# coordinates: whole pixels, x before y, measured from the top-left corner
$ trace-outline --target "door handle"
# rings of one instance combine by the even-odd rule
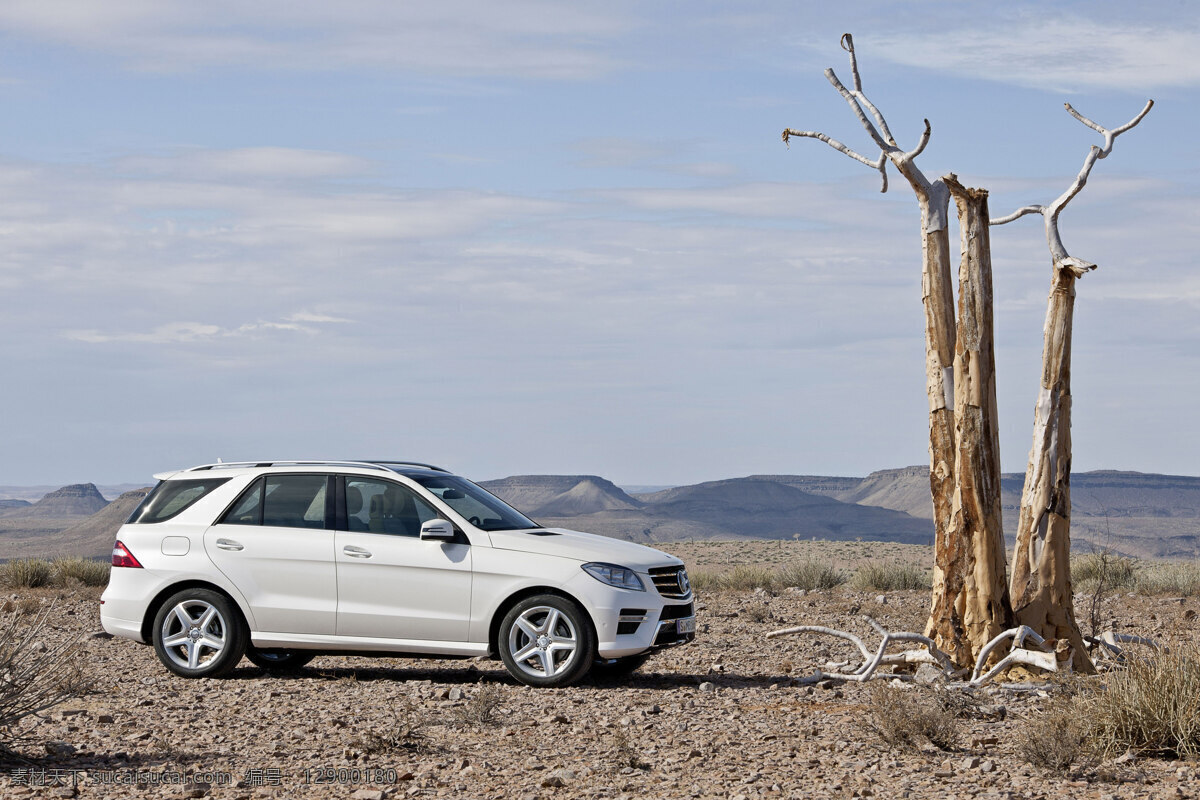
[[[343,549],[343,553],[348,556],[358,558],[368,558],[373,557],[371,553],[363,548],[354,546],[345,546]]]
[[[216,540],[216,546],[220,549],[231,551],[240,551],[244,549],[244,545],[229,539],[221,538]]]

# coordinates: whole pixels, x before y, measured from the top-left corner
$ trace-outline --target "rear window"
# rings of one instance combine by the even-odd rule
[[[145,524],[162,522],[175,517],[203,497],[231,479],[227,477],[167,481],[160,482],[146,497],[126,521],[133,524]]]

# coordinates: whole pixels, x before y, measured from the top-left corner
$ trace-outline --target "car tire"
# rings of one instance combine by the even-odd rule
[[[652,656],[654,652],[647,652],[641,654],[623,657],[612,660],[597,660],[592,669],[592,675],[597,679],[614,679],[626,677],[641,668]]]
[[[241,659],[246,646],[247,637],[245,624],[238,609],[225,595],[204,588],[190,588],[172,595],[160,607],[153,622],[152,637],[155,652],[167,669],[179,676],[190,678],[218,677],[229,673]]]
[[[546,594],[527,598],[514,605],[504,617],[499,628],[498,645],[501,658],[509,674],[519,682],[536,687],[563,687],[576,683],[584,677],[592,666],[596,651],[596,638],[590,618],[578,604],[562,596]]]
[[[271,648],[259,649],[251,645],[246,648],[245,657],[257,666],[271,673],[282,673],[294,671],[301,669],[316,657],[316,653],[300,650],[291,650]]]

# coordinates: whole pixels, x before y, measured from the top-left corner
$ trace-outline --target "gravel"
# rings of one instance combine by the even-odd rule
[[[916,751],[892,751],[862,724],[870,712],[870,686],[832,681],[814,687],[803,680],[830,662],[854,661],[857,653],[835,640],[795,636],[765,641],[767,631],[799,624],[821,624],[856,632],[872,646],[878,641],[860,615],[868,612],[890,630],[921,630],[927,611],[927,592],[859,593],[843,587],[830,592],[718,593],[698,597],[699,637],[694,644],[660,653],[630,678],[557,690],[536,690],[513,683],[496,661],[321,657],[296,674],[273,678],[246,661],[227,679],[186,680],[167,673],[148,646],[95,635],[100,630],[96,589],[24,591],[52,608],[46,643],[77,637],[97,691],[23,722],[16,732],[24,737],[0,774],[0,797],[169,798],[349,797],[354,798],[750,798],[868,797],[889,798],[1111,798],[1200,796],[1200,770],[1193,764],[1144,757],[1103,764],[1082,775],[1048,775],[1017,756],[1022,726],[1048,693],[993,687],[976,692],[973,714],[963,721],[962,748],[948,753],[927,745]],[[1122,629],[1154,632],[1154,623],[1195,636],[1194,598],[1166,606],[1154,598],[1120,597],[1109,608]],[[495,703],[488,714],[471,714],[471,703]],[[58,777],[65,786],[32,785]]]

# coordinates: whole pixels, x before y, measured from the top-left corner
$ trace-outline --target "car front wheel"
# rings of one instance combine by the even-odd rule
[[[582,679],[592,665],[596,649],[595,634],[585,611],[572,601],[558,595],[538,595],[519,602],[505,616],[500,627],[498,643],[502,660],[511,676],[524,684],[540,687],[555,687],[568,686]]]
[[[217,677],[229,673],[241,659],[246,643],[245,626],[238,611],[227,597],[212,590],[196,588],[181,591],[167,599],[156,614],[152,630],[154,648],[160,660],[173,673],[187,678]]]

